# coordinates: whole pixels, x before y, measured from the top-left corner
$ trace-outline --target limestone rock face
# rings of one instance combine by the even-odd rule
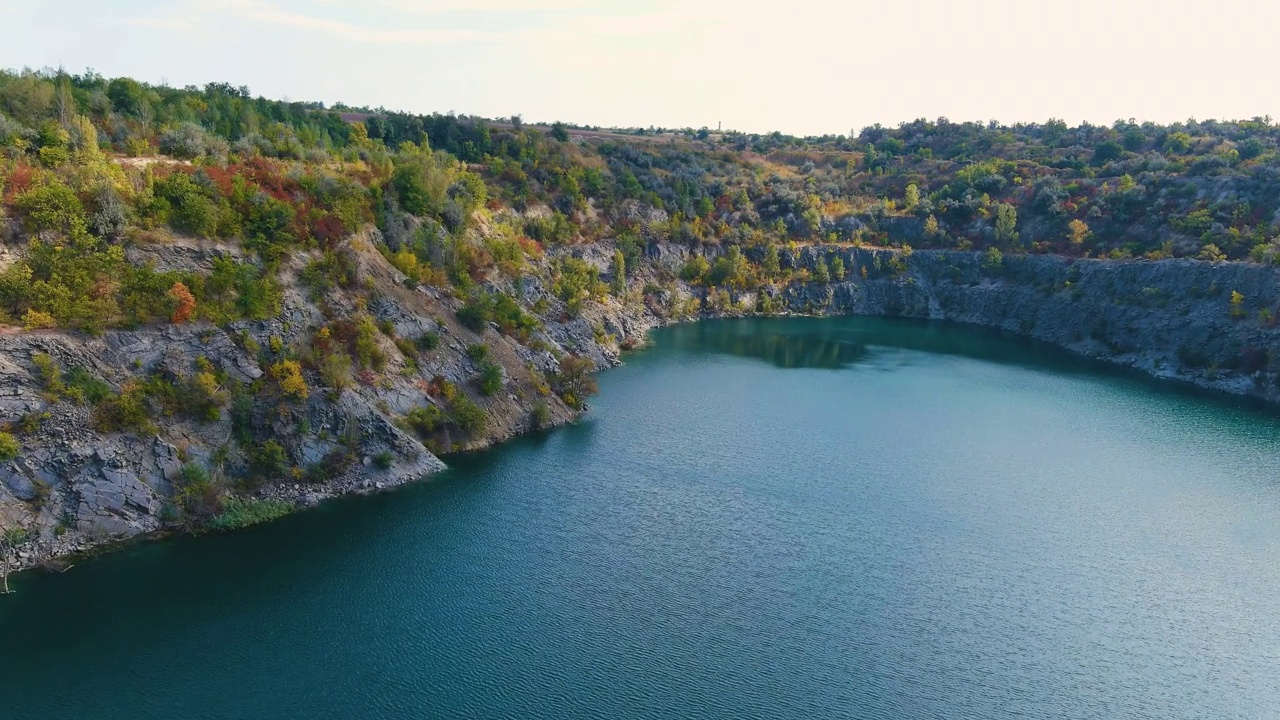
[[[481,287],[509,294],[540,317],[541,327],[520,340],[489,326],[476,333],[456,320],[464,301],[444,288],[414,286],[373,248],[368,236],[350,241],[365,292],[359,295],[336,288],[317,298],[295,280],[310,258],[303,252],[282,269],[282,311],[270,320],[234,322],[221,327],[198,323],[109,331],[98,337],[50,332],[0,332],[0,422],[14,426],[22,447],[18,456],[0,463],[0,523],[28,530],[21,566],[176,526],[186,464],[218,472],[227,491],[306,506],[338,494],[371,492],[427,477],[445,466],[433,451],[476,450],[545,424],[567,423],[579,415],[546,388],[566,353],[588,357],[599,370],[619,364],[624,349],[643,343],[650,328],[672,322],[745,314],[759,301],[773,312],[820,315],[853,314],[946,320],[1003,329],[1045,341],[1078,353],[1218,390],[1279,402],[1280,332],[1272,318],[1280,307],[1280,278],[1271,267],[1231,263],[1072,260],[1053,256],[1007,256],[997,261],[975,252],[894,250],[843,246],[801,246],[780,251],[783,269],[810,271],[839,257],[846,276],[824,283],[794,282],[731,295],[675,280],[691,249],[651,241],[638,268],[632,268],[627,297],[598,297],[575,315],[550,291],[553,262],[571,253],[610,273],[613,244],[560,247],[519,279],[486,278]],[[32,360],[42,352],[64,369],[82,371],[117,391],[150,377],[183,378],[206,362],[228,379],[253,390],[247,401],[223,408],[218,418],[193,419],[181,413],[154,418],[155,429],[144,434],[99,432],[89,405],[51,393]],[[378,370],[357,367],[341,391],[329,387],[307,355],[315,329],[364,313],[382,328],[375,342],[385,362]],[[427,444],[405,430],[404,415],[430,404],[448,410],[432,389],[442,380],[452,383],[486,411],[485,429],[470,436],[448,429]],[[173,269],[208,268],[216,257],[239,254],[237,247],[180,238],[171,245],[130,247],[134,259]],[[266,370],[285,355],[303,359],[308,398],[283,397]],[[249,484],[254,452],[269,441],[280,444],[288,464],[285,475]],[[474,383],[480,369],[467,350],[480,343],[501,370],[501,389],[484,397]],[[429,333],[439,340],[431,350],[412,350]]]

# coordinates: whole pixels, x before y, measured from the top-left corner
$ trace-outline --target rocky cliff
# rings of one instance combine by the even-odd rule
[[[810,247],[784,256],[784,261],[804,268],[839,255],[850,274],[846,280],[824,284],[795,284],[780,291],[787,307],[796,312],[897,316],[951,321],[993,327],[1045,341],[1082,355],[1136,368],[1153,375],[1274,402],[1280,399],[1278,384],[1280,333],[1276,326],[1280,275],[1270,266],[1235,263],[1209,263],[1190,260],[1134,261],[1072,259],[1037,254],[996,259],[976,252],[920,251],[905,256],[898,251]]]
[[[445,467],[436,453],[477,449],[531,429],[568,422],[578,414],[546,386],[568,354],[590,357],[598,369],[618,363],[620,350],[642,342],[650,328],[668,322],[758,312],[882,315],[943,320],[993,327],[1047,341],[1071,351],[1228,392],[1280,401],[1274,357],[1280,340],[1273,313],[1280,301],[1276,271],[1265,266],[1187,261],[1094,261],[1045,256],[1002,257],[955,251],[907,251],[839,246],[794,247],[780,253],[783,268],[813,270],[839,257],[846,276],[825,282],[798,281],[747,292],[710,291],[675,280],[688,251],[683,247],[651,245],[624,298],[598,296],[575,315],[547,290],[549,263],[515,282],[493,282],[539,314],[540,330],[518,340],[491,325],[476,333],[456,319],[463,302],[445,290],[407,283],[363,235],[350,240],[360,290],[333,288],[317,296],[296,281],[308,258],[297,256],[285,270],[284,312],[268,322],[166,325],[87,337],[51,332],[13,332],[0,336],[0,421],[22,428],[20,453],[0,466],[0,521],[26,530],[15,564],[22,568],[127,538],[190,525],[177,498],[190,490],[189,467],[213,468],[216,491],[298,507],[341,493],[366,492],[421,478]],[[216,416],[193,418],[179,410],[157,420],[149,431],[103,432],[87,404],[50,386],[49,358],[60,372],[86,373],[115,392],[159,376],[180,384],[198,367],[210,368],[229,385],[267,388],[238,398]],[[323,323],[358,313],[375,317],[382,330],[375,340],[386,365],[343,388],[323,390],[312,369],[305,370],[313,388],[304,398],[271,391],[269,371],[277,359],[305,353]],[[427,439],[404,420],[417,409],[444,408],[443,386],[472,397],[488,417],[482,429],[463,432],[445,422]],[[181,268],[200,268],[235,247],[184,240],[167,245],[132,247],[134,261]],[[280,446],[287,471],[249,482],[259,446],[269,439]],[[608,272],[612,248],[603,243],[565,250]],[[473,386],[482,361],[498,365],[502,383],[498,392],[478,393]],[[425,351],[404,341],[436,337]],[[476,345],[488,347],[485,359],[476,358]]]

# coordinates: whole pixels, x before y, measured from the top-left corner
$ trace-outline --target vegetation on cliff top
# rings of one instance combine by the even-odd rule
[[[411,287],[425,284],[457,297],[457,321],[480,335],[490,326],[536,350],[544,319],[577,317],[594,302],[648,303],[671,316],[735,307],[744,291],[795,282],[829,282],[869,273],[833,253],[816,253],[804,264],[781,260],[808,244],[890,246],[900,252],[876,257],[870,272],[898,277],[912,248],[976,249],[994,273],[1009,255],[1034,252],[1112,259],[1178,257],[1272,263],[1280,256],[1280,128],[1268,118],[1229,122],[1193,121],[1166,126],[1122,120],[1111,125],[956,123],[941,118],[824,137],[648,130],[587,133],[562,123],[545,129],[509,119],[403,113],[268,100],[227,84],[174,88],[87,73],[0,71],[0,238],[10,251],[0,264],[0,324],[91,333],[150,324],[266,320],[280,315],[292,272],[326,317],[293,344],[228,328],[265,374],[253,383],[238,383],[202,359],[190,367],[157,369],[115,389],[80,368],[62,368],[48,355],[32,359],[48,400],[90,404],[92,423],[101,432],[151,433],[162,417],[208,422],[229,414],[244,471],[235,479],[192,466],[177,483],[176,512],[227,528],[273,516],[284,507],[229,499],[227,490],[252,491],[274,480],[324,481],[357,461],[353,440],[306,466],[274,439],[250,432],[255,399],[269,401],[281,415],[356,384],[375,387],[398,351],[410,376],[442,340],[436,332],[401,338],[391,322],[376,323],[352,236],[361,231]],[[422,402],[397,420],[437,453],[458,448],[494,427],[484,408],[504,392],[508,371],[483,345],[473,345],[469,382],[422,374]],[[529,370],[535,393],[579,410],[594,389],[591,360],[568,353],[545,371]],[[198,269],[167,270],[131,261],[127,251],[151,244],[217,242],[235,247]],[[656,242],[689,248],[684,267],[636,278]],[[336,313],[324,300],[338,290],[352,297],[355,313]],[[563,250],[603,243],[604,266]],[[0,459],[22,453],[22,439],[0,433]],[[679,279],[705,289],[700,298],[673,292]],[[532,412],[536,427],[548,422],[547,400],[538,399]],[[753,310],[773,313],[775,298],[761,292]],[[1232,293],[1231,316],[1245,317],[1244,296]],[[22,434],[41,421],[35,416],[7,429]],[[533,278],[546,294],[518,292]]]
[[[168,291],[180,282],[191,294],[194,316],[216,320],[268,316],[273,310],[272,266],[296,248],[332,249],[339,239],[369,222],[379,226],[389,257],[412,278],[469,292],[492,271],[513,275],[545,245],[619,238],[625,267],[633,267],[646,240],[702,245],[755,246],[794,242],[844,242],[1060,253],[1081,256],[1273,260],[1277,251],[1275,217],[1280,204],[1280,129],[1267,118],[1236,122],[1194,121],[1167,126],[1121,120],[1109,127],[1061,123],[1007,125],[918,120],[895,128],[869,127],[852,136],[798,137],[689,131],[661,144],[640,136],[597,134],[579,141],[561,125],[549,132],[515,122],[389,112],[340,113],[316,103],[270,101],[224,83],[175,89],[87,73],[0,72],[0,170],[4,209],[33,239],[30,256],[0,277],[0,304],[11,321],[97,329],[176,317],[180,300]],[[121,241],[146,242],[162,227],[198,237],[236,239],[259,260],[249,270],[229,263],[206,278],[130,267],[114,249]],[[478,209],[542,210],[494,233],[485,243],[460,242]]]

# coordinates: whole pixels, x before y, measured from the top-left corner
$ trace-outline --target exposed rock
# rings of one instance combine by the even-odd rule
[[[307,507],[339,494],[374,492],[424,478],[445,467],[435,454],[396,423],[413,409],[444,403],[427,391],[440,378],[457,385],[488,412],[487,428],[474,438],[448,429],[430,445],[443,450],[478,449],[534,428],[534,408],[548,425],[567,423],[579,414],[546,392],[545,377],[555,373],[564,353],[587,356],[601,369],[618,364],[623,349],[642,343],[649,330],[680,315],[667,309],[692,297],[709,300],[707,290],[672,281],[690,250],[653,242],[630,287],[652,287],[648,299],[591,301],[576,318],[550,291],[546,270],[516,280],[490,279],[486,283],[540,310],[542,327],[521,343],[491,327],[477,334],[456,321],[460,301],[443,288],[405,287],[405,278],[371,248],[358,253],[361,280],[374,289],[366,300],[336,289],[318,301],[294,283],[286,283],[282,313],[270,320],[237,322],[221,328],[206,324],[172,325],[108,332],[97,338],[47,332],[0,334],[0,422],[16,423],[36,412],[39,428],[21,434],[22,453],[0,467],[0,520],[29,529],[22,567],[173,525],[185,463],[235,476],[248,475],[252,452],[269,439],[282,444],[290,471],[256,491],[257,496]],[[1092,261],[1043,256],[1008,257],[994,264],[978,253],[823,246],[782,251],[780,261],[788,269],[813,268],[839,255],[848,275],[831,283],[795,283],[733,296],[783,313],[880,315],[946,320],[1000,328],[1157,375],[1276,402],[1280,332],[1262,311],[1280,307],[1276,270],[1265,266],[1185,261]],[[95,431],[89,406],[49,396],[31,361],[36,353],[48,353],[64,369],[80,368],[117,390],[152,374],[185,377],[202,357],[233,381],[260,388],[233,425],[230,407],[217,420],[202,421],[180,416],[158,418],[159,435],[105,434]],[[305,401],[274,395],[264,369],[287,353],[305,357],[313,331],[332,318],[347,319],[364,308],[404,341],[439,332],[438,348],[405,356],[389,336],[375,339],[387,362],[380,373],[358,373],[345,391],[330,391],[311,368],[305,375],[312,392]],[[164,267],[194,269],[238,250],[198,240],[129,250]],[[478,369],[466,347],[484,342],[502,371],[503,389],[488,398],[471,389]],[[588,249],[568,248],[608,273],[613,249],[604,244]],[[707,301],[693,319],[744,312]],[[303,253],[284,271],[294,276],[309,258]]]

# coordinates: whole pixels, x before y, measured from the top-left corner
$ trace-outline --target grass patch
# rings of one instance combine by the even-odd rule
[[[232,497],[224,502],[222,511],[209,521],[209,528],[219,531],[237,529],[277,519],[293,512],[295,508],[292,504],[277,500],[245,499]]]

